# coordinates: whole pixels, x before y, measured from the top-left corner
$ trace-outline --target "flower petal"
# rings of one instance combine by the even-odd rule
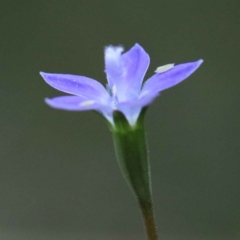
[[[131,49],[122,55],[121,54],[124,48],[120,47],[114,47],[110,46],[105,49],[105,71],[107,75],[108,82],[111,89],[115,86],[117,95],[119,101],[126,101],[132,99],[137,98],[140,92],[143,79],[149,65],[150,59],[148,55],[144,50],[139,44],[135,44]]]
[[[75,96],[59,96],[61,97],[57,97],[50,99],[45,99],[45,102],[51,107],[58,109],[66,110],[71,111],[80,111],[95,110],[101,113],[111,122],[113,122],[112,117],[112,109],[110,105],[111,104],[102,104],[94,100],[87,100],[83,97]]]
[[[130,124],[130,125],[134,125],[136,122],[138,118],[142,108],[147,106],[153,102],[155,98],[159,96],[159,93],[157,92],[153,93],[151,92],[149,93],[144,95],[137,99],[125,102],[118,103],[117,105],[117,109],[123,113],[126,117]]]
[[[67,74],[55,74],[40,72],[41,75],[48,84],[56,89],[67,93],[72,94],[83,97],[87,99],[92,99],[105,102],[109,97],[109,95],[105,88],[98,82],[92,79],[82,76],[73,75]]]
[[[109,46],[105,48],[105,71],[110,89],[112,89],[115,84],[116,79],[118,79],[118,82],[121,78],[122,72],[122,67],[121,54],[124,50],[122,46],[115,47],[113,46]]]
[[[159,92],[166,89],[171,87],[179,83],[188,77],[195,71],[196,71],[198,67],[202,64],[203,60],[199,60],[195,62],[186,63],[177,65],[171,69],[165,72],[159,73],[158,73],[154,75],[146,81],[144,85],[141,93],[146,92]]]

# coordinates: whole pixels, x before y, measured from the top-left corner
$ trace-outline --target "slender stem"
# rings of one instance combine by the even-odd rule
[[[155,220],[154,216],[153,205],[152,201],[139,201],[139,205],[141,210],[144,222],[145,227],[148,240],[158,240],[157,231],[156,223]]]

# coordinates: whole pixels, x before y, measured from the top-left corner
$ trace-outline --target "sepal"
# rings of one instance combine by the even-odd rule
[[[150,170],[150,166],[148,156],[148,152],[146,140],[145,135],[144,120],[144,116],[146,109],[143,109],[135,126],[131,126],[125,117],[121,112],[117,111],[114,112],[114,121],[115,125],[112,129],[115,151],[119,165],[124,177],[131,189],[137,198],[139,202],[147,202],[151,201],[151,189]]]

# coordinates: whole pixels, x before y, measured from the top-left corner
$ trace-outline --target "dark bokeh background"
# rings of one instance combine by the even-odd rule
[[[142,0],[71,0],[7,1],[1,0],[0,5],[0,114],[0,238],[4,240],[20,239],[71,240],[75,239],[94,240],[124,240],[145,239],[141,218],[135,200],[124,181],[118,168],[113,149],[111,135],[102,119],[93,112],[77,113],[53,110],[44,104],[43,99],[61,94],[45,84],[39,75],[39,71],[80,74],[94,78],[105,84],[103,53],[103,46],[123,44],[127,50],[136,42],[140,43],[151,56],[151,65],[146,77],[151,75],[158,66],[173,62],[178,63],[196,60],[202,57],[205,61],[201,68],[189,79],[176,87],[163,92],[161,96],[149,109],[146,119],[152,167],[152,174],[154,198],[158,228],[162,240],[211,239],[240,239],[240,169],[239,128],[240,76],[239,72],[240,58],[240,1],[228,0],[184,0],[180,1]]]

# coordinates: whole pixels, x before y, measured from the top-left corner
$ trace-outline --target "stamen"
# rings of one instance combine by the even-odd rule
[[[138,98],[140,98],[148,94],[150,92],[148,91],[144,91],[142,92],[141,92]]]
[[[117,87],[115,83],[112,88],[112,92],[111,90],[112,96],[112,105],[115,110],[116,108],[116,106],[118,102],[117,91]]]
[[[86,101],[85,101],[79,104],[81,106],[85,107],[93,105],[93,104],[96,102],[92,100],[88,100]]]
[[[109,94],[111,95],[111,90],[108,83],[106,85],[106,89]]]
[[[173,68],[174,66],[174,64],[169,64],[162,66],[158,67],[155,71],[155,73],[160,73],[165,72]]]
[[[117,95],[117,88],[115,83],[112,88],[112,95],[115,96]]]

